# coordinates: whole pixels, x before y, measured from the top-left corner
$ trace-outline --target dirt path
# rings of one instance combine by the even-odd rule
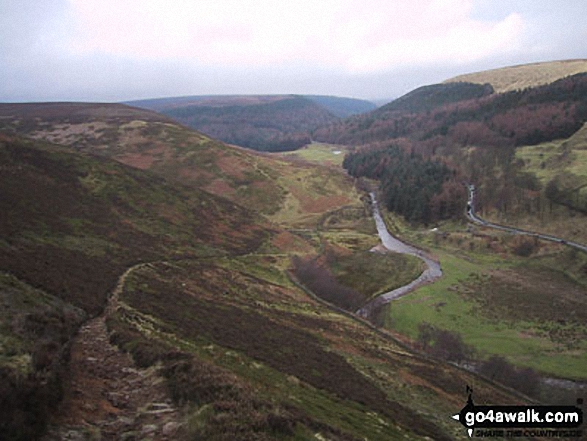
[[[138,369],[129,355],[119,351],[117,347],[110,344],[105,321],[107,316],[116,310],[119,295],[124,285],[125,280],[131,272],[148,264],[141,264],[130,268],[121,276],[104,313],[84,324],[75,338],[71,348],[70,376],[65,385],[65,396],[44,440],[48,441],[67,440],[141,440],[145,439],[162,440],[174,440],[182,438],[181,414],[173,405],[163,379],[157,375],[156,369]]]

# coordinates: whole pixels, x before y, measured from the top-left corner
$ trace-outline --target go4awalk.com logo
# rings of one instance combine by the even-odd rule
[[[582,409],[576,406],[478,406],[473,403],[472,395],[473,390],[467,385],[468,401],[461,411],[452,418],[460,422],[467,430],[469,437],[524,437],[569,438],[582,436],[581,426],[583,422],[583,414]],[[578,400],[577,404],[581,405],[583,400]]]

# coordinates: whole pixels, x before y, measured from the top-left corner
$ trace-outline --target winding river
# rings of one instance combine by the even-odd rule
[[[408,284],[378,296],[355,312],[360,316],[369,319],[376,310],[382,306],[410,292],[419,286],[424,284],[431,283],[442,276],[442,271],[439,263],[425,255],[423,251],[402,242],[389,233],[382,218],[376,198],[372,191],[370,194],[372,200],[373,214],[375,220],[378,233],[384,247],[391,251],[403,254],[407,254],[415,256],[424,261],[427,267],[426,269],[419,277]]]

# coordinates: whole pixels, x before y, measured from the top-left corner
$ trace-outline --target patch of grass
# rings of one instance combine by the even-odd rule
[[[390,253],[383,254],[366,251],[339,256],[334,255],[327,259],[334,276],[344,285],[350,287],[363,295],[367,299],[407,284],[418,277],[424,269],[424,265],[421,260],[413,256]]]
[[[288,193],[286,199],[280,210],[269,217],[272,221],[291,228],[315,227],[326,213],[347,205],[355,205],[361,207],[360,197],[349,178],[338,170],[333,170],[326,167],[306,166],[297,166],[291,163],[286,166],[278,168],[281,173],[277,183]]]
[[[363,200],[363,207],[356,202],[352,205],[343,207],[332,211],[325,214],[321,220],[320,228],[324,231],[337,232],[344,232],[352,234],[359,234],[375,236],[377,235],[375,223],[371,215],[369,203],[367,200]]]
[[[521,90],[530,87],[535,87],[539,85],[548,84],[564,77],[587,71],[587,62],[583,60],[571,60],[567,61],[558,61],[542,63],[537,63],[508,67],[469,74],[461,75],[447,81],[448,82],[460,81],[471,82],[481,84],[490,83],[494,88],[497,93],[501,93],[517,89]]]
[[[526,195],[522,203],[507,213],[493,212],[485,213],[488,219],[530,230],[551,234],[582,243],[587,242],[587,217],[584,213],[587,199],[587,145],[586,141],[587,125],[569,138],[535,145],[516,148],[516,158],[523,162],[522,172],[537,177],[541,186],[541,191]],[[553,194],[560,193],[557,197],[547,197],[548,192],[552,192],[552,182],[556,183],[556,190]]]
[[[320,235],[325,241],[334,246],[341,247],[351,251],[361,252],[372,248],[379,244],[380,241],[377,236],[370,234],[362,234],[350,231],[326,231]]]
[[[585,378],[584,365],[586,351],[584,318],[579,317],[577,307],[583,310],[584,290],[565,277],[543,267],[535,272],[528,266],[511,267],[511,263],[497,262],[491,264],[471,257],[467,259],[443,252],[438,252],[444,275],[441,279],[391,303],[385,325],[416,340],[419,323],[427,322],[439,328],[459,333],[466,344],[473,346],[478,352],[477,356],[484,358],[494,355],[502,355],[515,365],[531,367],[545,374],[569,378]],[[566,326],[570,319],[576,325]],[[560,306],[555,308],[553,302]]]
[[[291,265],[289,256],[285,255],[247,255],[247,256],[218,260],[215,262],[220,266],[235,271],[241,271],[273,284],[285,287],[291,287],[292,283],[287,276],[286,272]]]
[[[346,146],[340,146],[321,143],[313,143],[295,151],[281,154],[287,157],[301,158],[306,161],[322,164],[334,165],[342,167],[342,164],[346,150]]]

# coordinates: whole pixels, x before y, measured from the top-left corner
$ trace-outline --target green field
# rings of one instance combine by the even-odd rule
[[[587,125],[567,140],[560,140],[544,143],[538,145],[521,147],[516,149],[516,157],[524,161],[524,170],[535,174],[544,186],[552,179],[558,176],[571,175],[575,176],[578,186],[587,182]]]
[[[516,202],[507,211],[486,210],[483,214],[488,220],[521,228],[553,235],[581,243],[587,243],[587,151],[587,125],[566,140],[560,140],[529,146],[516,148],[516,158],[523,176],[536,177],[540,187],[529,191],[521,188],[517,190]]]
[[[341,166],[344,158],[347,147],[315,142],[309,145],[295,151],[282,154],[287,157],[300,158],[306,161],[332,165]]]
[[[487,237],[454,231],[454,225],[447,238],[434,241],[428,232],[413,235],[414,239],[427,246],[439,257],[444,274],[441,279],[391,303],[386,319],[386,326],[414,340],[418,337],[418,325],[428,323],[436,327],[458,333],[468,345],[474,347],[477,359],[486,359],[493,355],[500,355],[519,367],[530,367],[546,375],[586,380],[587,374],[584,368],[587,363],[587,319],[582,312],[587,306],[585,295],[587,278],[582,274],[587,263],[587,256],[581,253],[548,245],[529,258],[513,256],[507,246],[514,246],[515,238],[510,236],[483,232]],[[498,254],[483,244],[493,244],[502,251]]]

